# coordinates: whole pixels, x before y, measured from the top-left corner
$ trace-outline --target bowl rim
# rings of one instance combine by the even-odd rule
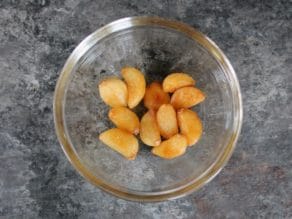
[[[100,28],[88,36],[76,47],[67,60],[61,71],[55,90],[53,104],[53,109],[55,128],[58,140],[67,158],[79,173],[86,179],[94,185],[111,194],[124,199],[134,201],[151,202],[169,200],[185,196],[197,190],[209,182],[219,173],[229,160],[234,150],[241,130],[243,116],[242,101],[239,83],[235,72],[230,62],[218,46],[209,38],[197,30],[183,23],[176,21],[159,17],[145,16],[139,16],[137,17],[128,17],[116,20]],[[66,95],[66,86],[75,64],[83,55],[83,54],[97,42],[107,36],[113,33],[133,27],[139,26],[156,26],[171,29],[185,34],[197,42],[202,46],[214,57],[231,81],[231,87],[233,99],[234,116],[233,127],[233,132],[225,148],[214,163],[198,178],[194,179],[188,184],[178,188],[166,191],[153,193],[133,192],[130,191],[126,192],[113,187],[95,176],[85,167],[79,159],[77,154],[66,132],[66,125],[64,121],[64,98]]]

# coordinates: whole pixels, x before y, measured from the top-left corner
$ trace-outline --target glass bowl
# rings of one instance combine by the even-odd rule
[[[236,75],[229,61],[215,43],[198,31],[182,23],[155,17],[131,17],[115,21],[97,30],[82,41],[72,53],[64,65],[56,87],[54,101],[54,117],[57,136],[67,157],[80,174],[91,183],[112,194],[125,199],[137,201],[159,201],[181,197],[200,188],[208,182],[219,172],[229,159],[234,149],[241,128],[242,118],[242,108],[240,88]],[[112,76],[120,76],[120,69],[125,66],[133,66],[138,68],[144,73],[148,83],[155,80],[162,81],[165,76],[172,72],[184,72],[190,74],[196,81],[196,86],[205,92],[207,97],[204,102],[193,108],[199,115],[202,120],[204,129],[203,136],[195,146],[189,147],[184,155],[172,160],[165,160],[153,155],[149,147],[140,142],[140,148],[137,158],[132,161],[127,160],[98,140],[98,135],[105,130],[113,127],[107,116],[109,109],[103,102],[99,96],[97,86],[102,79]],[[146,110],[142,107],[136,107],[136,111],[140,116]]]

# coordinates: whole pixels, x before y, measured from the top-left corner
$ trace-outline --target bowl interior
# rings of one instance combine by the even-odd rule
[[[127,193],[148,194],[162,194],[185,186],[200,178],[214,163],[227,144],[233,132],[234,113],[233,104],[233,98],[230,84],[230,80],[214,56],[193,39],[185,34],[172,29],[153,25],[148,25],[124,29],[110,34],[98,41],[86,51],[75,65],[67,84],[63,108],[66,133],[81,163],[97,178],[102,182],[116,189]],[[98,140],[98,134],[114,126],[108,118],[109,107],[104,104],[99,95],[97,87],[101,80],[111,76],[120,77],[120,69],[125,66],[135,66],[145,73],[147,83],[157,80],[162,81],[165,76],[172,72],[185,72],[191,75],[196,81],[196,86],[204,91],[207,97],[203,103],[193,108],[199,115],[203,122],[204,133],[200,141],[194,146],[188,148],[186,154],[173,160],[164,160],[151,154],[149,147],[140,142],[140,150],[135,161],[129,161],[125,159]],[[144,106],[139,106],[134,110],[141,116],[145,111]]]

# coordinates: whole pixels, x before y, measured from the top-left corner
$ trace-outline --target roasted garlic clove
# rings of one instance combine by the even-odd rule
[[[141,100],[143,99],[145,92],[146,87],[146,83],[144,75],[137,69],[132,67],[126,67],[121,70],[121,73],[123,77],[126,82],[128,90],[128,104],[129,108],[133,108],[138,105]]]
[[[178,133],[178,125],[176,116],[176,112],[172,105],[170,104],[165,104],[161,105],[157,112],[156,116],[157,120],[158,128],[159,126],[160,133],[163,137],[167,139]]]
[[[143,143],[144,143],[149,146],[158,146],[161,142],[160,132],[157,124],[156,119],[155,113],[153,110],[149,110],[142,118],[140,124],[140,137]]]
[[[158,110],[158,109],[162,104],[166,104],[170,102],[170,98],[169,94],[163,91],[161,84],[160,84],[157,82],[152,82],[146,89],[145,95],[144,98],[144,106],[149,109],[151,109]]]
[[[195,80],[190,76],[188,74],[182,73],[173,73],[169,75],[164,79],[164,80],[162,85],[165,92],[169,92],[171,93],[178,89],[182,87],[188,86],[192,86],[195,84]]]
[[[152,153],[160,157],[167,159],[172,159],[182,155],[185,153],[187,146],[187,138],[180,134],[176,134],[167,140],[163,141],[159,146],[152,149]]]
[[[102,81],[99,85],[99,93],[103,101],[108,105],[112,107],[122,106],[126,106],[127,104],[128,92],[126,84],[121,80],[117,78],[109,78],[107,79]]]
[[[176,109],[185,108],[189,108],[198,104],[203,101],[204,101],[205,97],[204,93],[200,90],[198,88],[192,87],[184,87],[179,89],[174,92],[171,98],[171,103]]]
[[[178,121],[179,125],[180,131],[186,137],[188,141],[188,145],[191,146],[197,143],[201,136],[203,131],[203,128],[202,123],[199,117],[196,112],[193,111],[188,109],[180,109],[177,114]]]
[[[130,160],[131,160],[135,159],[139,148],[138,141],[135,136],[128,132],[120,129],[118,128],[114,128],[108,130],[104,132],[99,135],[99,139],[105,144],[125,157]]]
[[[140,124],[139,123],[139,119],[137,115],[129,109],[125,107],[115,107],[110,110],[108,115],[111,121],[119,128],[130,132],[136,135],[139,133],[139,128]]]

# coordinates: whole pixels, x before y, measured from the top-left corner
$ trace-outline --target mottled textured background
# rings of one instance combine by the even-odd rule
[[[59,0],[32,0],[28,1],[0,0],[0,189],[0,218],[7,218],[160,218],[292,218],[292,71],[292,4],[291,0],[243,1],[236,0],[228,1],[185,0],[169,1],[124,0],[120,1]],[[202,189],[184,198],[168,202],[143,204],[125,201],[106,194],[85,181],[71,166],[64,155],[55,136],[52,112],[52,101],[54,89],[60,69],[75,46],[86,36],[98,28],[118,18],[136,15],[156,15],[176,19],[197,28],[212,38],[223,50],[230,59],[237,73],[242,90],[244,106],[244,120],[242,132],[238,145],[229,163],[215,179]]]

